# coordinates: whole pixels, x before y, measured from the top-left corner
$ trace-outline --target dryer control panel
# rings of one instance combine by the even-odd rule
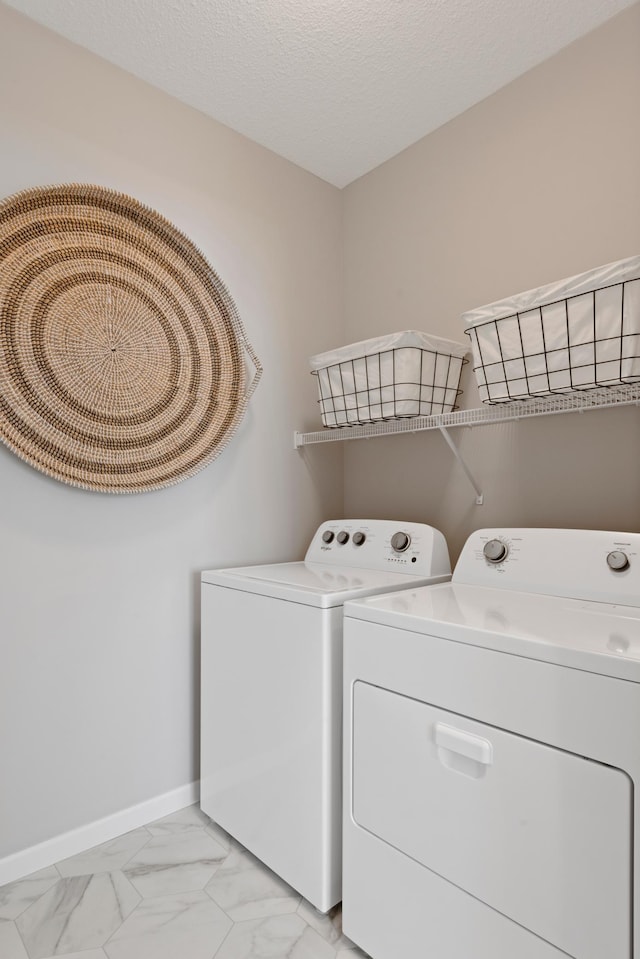
[[[528,592],[636,606],[640,606],[640,534],[588,530],[520,528],[479,529],[468,537],[451,579],[455,583],[511,589]]]
[[[364,569],[381,570],[424,576],[450,575],[451,570],[448,549],[443,534],[427,524],[409,523],[400,521],[343,519],[323,523],[316,532],[306,553],[305,563],[320,563]]]

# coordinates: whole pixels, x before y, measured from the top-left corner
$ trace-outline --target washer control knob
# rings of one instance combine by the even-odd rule
[[[492,539],[487,542],[483,549],[484,556],[488,562],[496,564],[500,563],[508,556],[508,548],[506,544],[497,539]]]
[[[611,569],[616,572],[621,572],[629,568],[630,564],[627,554],[623,551],[619,550],[609,552],[607,556],[607,563],[610,568]]]
[[[394,551],[399,552],[405,552],[411,543],[411,537],[405,532],[396,532],[391,538],[391,545]]]
[[[334,534],[331,530],[327,530],[323,533],[322,538],[323,542],[327,544],[331,543],[334,539]]]
[[[342,545],[346,544],[349,540],[349,533],[343,530],[337,534],[336,538],[338,543]]]
[[[353,534],[352,541],[355,546],[359,546],[363,545],[366,539],[365,533],[359,531]]]

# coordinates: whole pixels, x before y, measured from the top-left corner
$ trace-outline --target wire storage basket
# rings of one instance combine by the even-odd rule
[[[321,419],[324,427],[335,428],[453,411],[460,392],[460,377],[468,346],[417,331],[404,331],[360,342],[310,357],[312,372],[317,378]]]
[[[481,400],[491,404],[535,397],[636,383],[640,381],[640,255],[609,264],[465,313],[462,318],[471,341],[475,373]]]

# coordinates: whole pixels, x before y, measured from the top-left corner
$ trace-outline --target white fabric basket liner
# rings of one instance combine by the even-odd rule
[[[312,370],[316,371],[336,364],[379,353],[401,348],[417,348],[434,352],[439,352],[462,358],[469,352],[469,346],[418,331],[409,330],[372,338],[312,356],[309,361]]]
[[[624,260],[613,262],[550,284],[505,298],[461,314],[466,332],[469,328],[516,314],[521,314],[551,303],[613,285],[640,278],[640,256],[635,256]]]
[[[640,255],[600,267],[465,313],[462,318],[471,340],[475,371],[482,401],[495,402],[637,381],[640,377]]]
[[[452,409],[459,394],[459,384],[463,358],[469,351],[465,345],[417,331],[404,331],[363,341],[317,355],[310,359],[311,368],[317,375],[322,421],[328,428],[409,416],[428,415],[434,412],[446,412]]]

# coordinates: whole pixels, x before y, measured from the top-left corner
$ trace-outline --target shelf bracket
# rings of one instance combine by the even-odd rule
[[[456,445],[452,439],[446,427],[438,427],[439,431],[447,444],[459,463],[476,494],[476,505],[483,505],[483,493],[479,488],[470,471],[463,459]]]

